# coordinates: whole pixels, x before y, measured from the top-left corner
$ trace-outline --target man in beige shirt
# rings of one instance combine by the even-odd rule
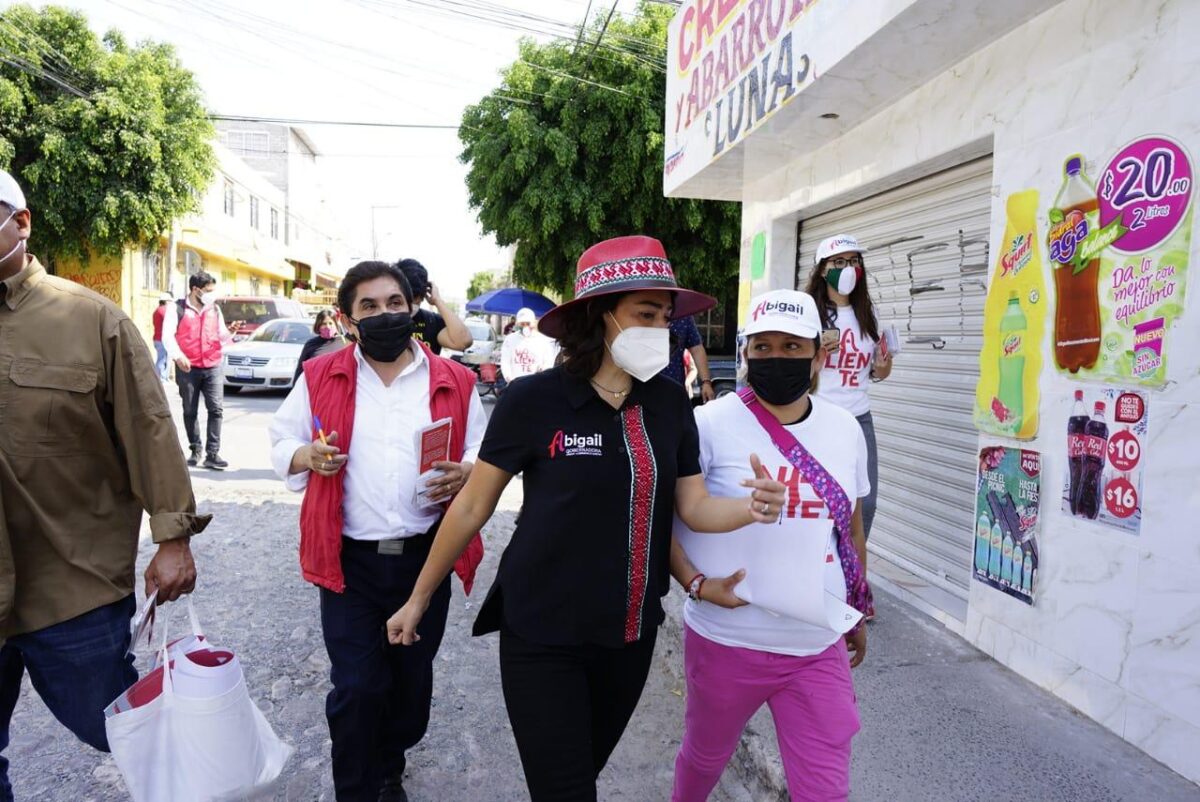
[[[211,516],[197,516],[189,476],[161,383],[137,327],[113,303],[72,282],[48,275],[36,258],[25,253],[32,222],[20,187],[10,174],[0,171],[0,528],[0,746],[0,752],[9,745],[9,723],[27,669],[36,691],[57,719],[88,745],[107,752],[103,709],[138,678],[129,651],[131,618],[135,609],[134,570],[143,511],[149,513],[151,534],[159,549],[145,572],[146,593],[157,592],[159,601],[172,601],[193,590],[196,574],[188,539],[205,528]],[[0,756],[0,802],[14,799],[7,777],[8,760]]]

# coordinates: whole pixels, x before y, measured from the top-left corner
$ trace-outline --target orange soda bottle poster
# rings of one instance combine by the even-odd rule
[[[1002,246],[992,274],[984,307],[984,333],[974,415],[975,425],[982,432],[1024,440],[1034,438],[1038,431],[1040,392],[1038,382],[1042,365],[1042,345],[1048,301],[1045,288],[1039,235],[1036,227],[1039,193],[1034,188],[1010,194],[1006,203],[1006,222]]]
[[[1159,386],[1167,380],[1167,334],[1183,311],[1192,224],[1193,170],[1189,154],[1181,145],[1168,137],[1156,135],[1139,138],[1119,149],[1092,178],[1089,174],[1082,154],[1071,155],[1064,161],[1062,182],[1048,212],[1047,254],[1054,281],[1056,304],[1053,337],[1053,355],[1058,371],[1077,379]]]

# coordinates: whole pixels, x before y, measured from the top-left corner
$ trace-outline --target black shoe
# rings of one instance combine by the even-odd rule
[[[188,465],[193,467],[198,465],[202,455],[202,451],[199,449],[193,449],[190,456],[187,461]]]
[[[229,465],[228,461],[221,459],[217,454],[209,454],[204,463],[204,467],[213,470],[225,470]]]
[[[399,772],[386,778],[381,789],[379,797],[379,802],[408,802],[408,796],[403,786],[403,772]]]

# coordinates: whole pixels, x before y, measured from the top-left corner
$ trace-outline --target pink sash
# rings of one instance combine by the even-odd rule
[[[853,508],[844,490],[819,461],[771,414],[760,404],[751,388],[747,387],[739,391],[739,397],[769,435],[776,448],[791,465],[801,472],[830,511],[834,524],[838,552],[845,578],[848,604],[865,615],[873,608],[872,595],[861,563],[851,537],[851,523]]]

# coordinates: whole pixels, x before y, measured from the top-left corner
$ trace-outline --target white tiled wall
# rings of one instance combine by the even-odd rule
[[[1193,0],[1121,3],[1104,0],[1067,0],[957,65],[826,146],[788,162],[760,182],[744,187],[743,278],[749,278],[749,242],[758,231],[768,231],[770,268],[754,289],[791,285],[794,278],[794,218],[798,212],[826,207],[840,198],[988,150],[994,154],[992,254],[999,250],[1005,196],[1031,186],[1042,191],[1042,210],[1060,186],[1063,160],[1071,153],[1084,153],[1092,176],[1104,165],[1096,163],[1134,137],[1164,133],[1183,143],[1197,163],[1200,155],[1200,3]],[[1029,607],[976,582],[971,590],[966,636],[977,646],[1194,781],[1200,782],[1200,344],[1200,237],[1194,229],[1186,313],[1168,335],[1170,373],[1167,387],[1150,393],[1150,434],[1144,478],[1144,514],[1141,535],[1125,534],[1069,519],[1059,511],[1056,492],[1046,490],[1042,521],[1042,569],[1036,606]],[[1042,450],[1046,488],[1061,483],[1071,385],[1054,371],[1048,336],[1044,360],[1041,434],[1029,447]],[[944,20],[946,37],[971,18],[965,14]],[[777,152],[777,142],[760,146]]]

